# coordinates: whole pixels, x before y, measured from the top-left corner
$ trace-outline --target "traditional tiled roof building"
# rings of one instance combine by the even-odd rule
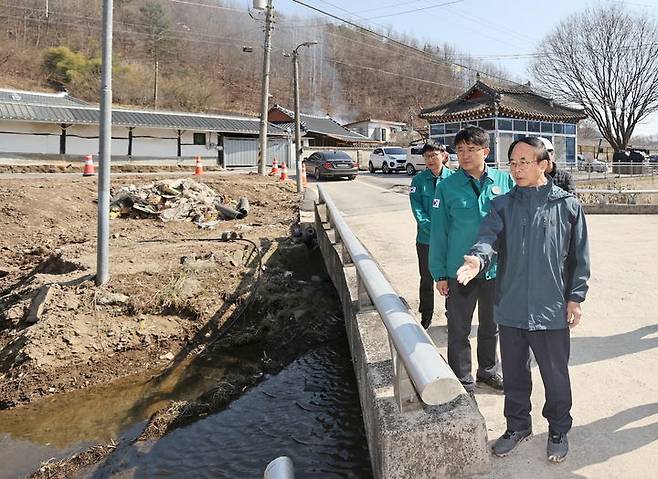
[[[447,103],[421,110],[420,117],[428,121],[430,130],[430,137],[446,144],[453,145],[454,135],[463,127],[470,124],[480,126],[489,132],[491,152],[487,160],[490,164],[504,164],[507,160],[507,150],[513,141],[523,136],[544,136],[554,144],[557,161],[571,163],[576,161],[576,131],[578,122],[586,117],[582,111],[558,104],[548,97],[533,90],[529,85],[496,86],[480,80],[459,97]]]

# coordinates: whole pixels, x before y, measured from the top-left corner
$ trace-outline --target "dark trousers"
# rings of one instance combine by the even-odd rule
[[[429,322],[432,318],[434,309],[434,282],[429,270],[429,245],[427,244],[416,243],[416,249],[417,253],[420,277],[419,297],[420,301],[419,310],[422,319]]]
[[[529,351],[532,350],[540,371],[545,390],[545,403],[542,414],[548,421],[551,430],[558,433],[565,433],[570,430],[572,423],[570,412],[572,401],[568,364],[570,352],[570,336],[569,329],[531,331],[510,327],[500,326],[501,354],[505,397],[504,414],[507,420],[507,429],[515,431],[531,428],[531,396],[532,384]]]
[[[495,280],[476,279],[472,280],[465,286],[460,284],[453,278],[448,278],[449,292],[447,301],[448,319],[448,362],[458,379],[465,384],[474,383],[471,371],[471,348],[469,336],[471,330],[473,314],[477,302],[479,322],[477,334],[477,357],[478,363],[477,378],[487,378],[496,372],[497,364],[497,326],[493,318],[493,309],[495,290]]]

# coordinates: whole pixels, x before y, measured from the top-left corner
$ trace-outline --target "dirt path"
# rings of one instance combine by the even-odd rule
[[[111,219],[110,257],[111,281],[99,289],[92,282],[95,269],[96,178],[53,178],[33,180],[0,180],[0,367],[0,409],[12,408],[54,394],[110,381],[118,377],[150,369],[161,369],[183,353],[201,351],[220,328],[249,298],[259,272],[257,255],[248,241],[205,241],[219,236],[225,231],[237,232],[255,243],[263,251],[266,276],[286,279],[289,275],[283,261],[276,262],[282,248],[296,248],[289,239],[291,226],[295,219],[297,198],[292,185],[254,175],[200,177],[228,201],[245,195],[251,204],[250,214],[242,220],[222,221],[212,230],[202,230],[190,222],[162,222],[156,219]],[[135,177],[114,179],[112,189],[126,185],[151,183],[155,179]]]

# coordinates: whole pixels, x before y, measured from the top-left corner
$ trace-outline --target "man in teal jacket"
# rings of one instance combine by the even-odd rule
[[[590,276],[587,229],[582,207],[576,197],[560,188],[545,173],[550,163],[549,155],[541,139],[526,137],[512,143],[508,154],[511,170],[518,185],[508,194],[493,201],[490,212],[481,225],[478,241],[464,258],[465,262],[458,272],[457,280],[465,285],[482,270],[486,270],[497,255],[499,267],[498,290],[494,315],[500,329],[501,356],[505,385],[505,401],[504,412],[507,422],[507,430],[494,444],[493,451],[496,456],[506,456],[522,440],[532,433],[530,412],[532,385],[530,363],[530,348],[534,353],[545,388],[545,404],[542,412],[549,424],[547,457],[550,462],[562,462],[568,454],[567,434],[573,424],[570,412],[572,401],[568,364],[570,349],[569,328],[577,326],[581,317],[580,303],[585,300]]]
[[[503,381],[498,371],[497,350],[498,332],[493,317],[493,307],[496,269],[494,265],[481,273],[476,279],[466,286],[456,283],[456,272],[463,262],[463,257],[476,241],[480,223],[489,211],[492,199],[508,192],[514,184],[510,174],[486,166],[485,160],[489,153],[489,134],[479,127],[470,126],[461,130],[454,139],[460,168],[451,176],[439,184],[433,201],[429,260],[431,273],[441,294],[447,296],[448,322],[448,363],[469,394],[474,391],[475,384],[472,374],[470,335],[473,314],[477,302],[479,322],[477,336],[477,354],[478,366],[476,380],[498,390],[503,390]]]
[[[426,165],[426,169],[415,176],[411,183],[409,194],[411,209],[417,224],[416,247],[420,276],[419,297],[420,301],[419,310],[421,317],[421,325],[427,330],[431,324],[434,308],[434,283],[430,274],[428,261],[430,234],[430,214],[437,184],[442,180],[452,174],[452,170],[444,166],[448,158],[445,146],[429,140],[422,148],[422,152]]]

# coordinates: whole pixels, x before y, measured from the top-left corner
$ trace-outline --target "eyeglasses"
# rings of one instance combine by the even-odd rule
[[[508,162],[508,165],[510,169],[527,169],[529,165],[530,165],[534,163],[538,163],[536,161],[520,160],[513,160]]]
[[[467,153],[472,154],[484,149],[484,147],[475,147],[471,146],[471,147],[461,147],[456,148],[457,155],[462,154],[462,155]]]

